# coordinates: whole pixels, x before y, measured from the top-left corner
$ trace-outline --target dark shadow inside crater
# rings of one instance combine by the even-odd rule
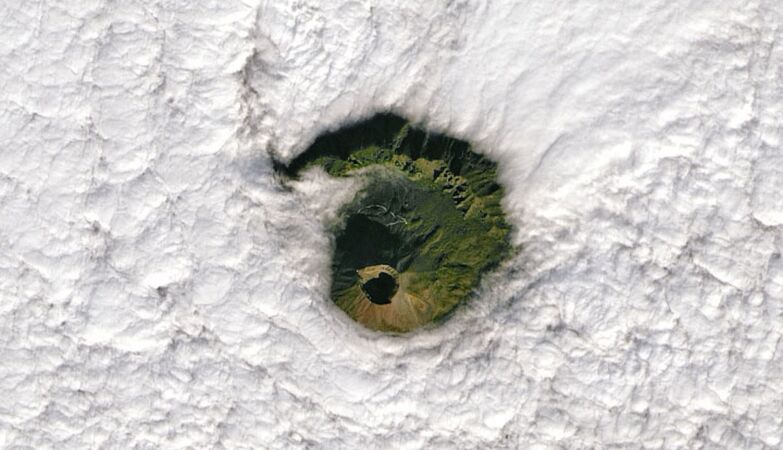
[[[379,305],[391,304],[391,299],[397,291],[397,283],[393,276],[382,271],[377,277],[371,279],[362,285],[362,289],[366,293],[369,300],[373,303]]]

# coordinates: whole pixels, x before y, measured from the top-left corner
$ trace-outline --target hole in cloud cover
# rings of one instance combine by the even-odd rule
[[[277,168],[291,178],[306,170],[320,168],[332,177],[360,179],[362,186],[353,198],[339,209],[337,222],[330,227],[335,242],[332,258],[331,296],[335,303],[353,319],[371,329],[382,331],[405,332],[445,318],[457,305],[468,299],[483,275],[504,260],[510,253],[509,234],[510,228],[501,205],[504,192],[496,180],[497,164],[472,151],[469,143],[442,134],[432,133],[394,114],[379,114],[364,121],[321,136],[306,151],[287,166]]]

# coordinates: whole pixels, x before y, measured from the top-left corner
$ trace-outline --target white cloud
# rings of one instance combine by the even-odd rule
[[[0,446],[67,447],[211,447],[441,448],[536,447],[762,448],[780,446],[780,315],[783,311],[778,146],[781,140],[781,10],[777,2],[760,0],[739,6],[725,1],[568,2],[342,2],[263,1],[260,5],[102,4],[75,1],[70,7],[13,5],[7,8],[1,50],[0,136],[0,353]],[[388,108],[470,141],[499,163],[520,255],[485,284],[477,297],[442,326],[397,338],[362,330],[328,300],[329,242],[322,225],[346,191],[315,176],[287,191],[275,180],[267,150],[285,159],[298,154],[322,131]]]

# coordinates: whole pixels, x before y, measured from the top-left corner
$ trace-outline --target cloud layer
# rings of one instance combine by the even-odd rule
[[[93,447],[560,448],[628,447],[651,448],[773,448],[781,445],[781,316],[783,309],[781,108],[783,104],[781,7],[774,1],[729,2],[649,1],[599,5],[589,1],[469,2],[264,1],[259,4],[102,3],[74,0],[69,4],[11,5],[3,22],[0,115],[0,329],[0,446],[28,445],[37,448]],[[359,328],[328,300],[328,238],[322,227],[355,188],[316,173],[287,190],[274,178],[270,154],[285,161],[302,151],[320,132],[389,108],[471,142],[499,164],[519,256],[486,282],[473,302],[440,327],[399,338]]]

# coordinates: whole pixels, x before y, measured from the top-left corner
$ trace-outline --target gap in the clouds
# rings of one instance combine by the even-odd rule
[[[372,329],[383,331],[405,332],[444,318],[460,303],[469,298],[483,275],[504,260],[510,254],[509,234],[510,228],[501,205],[504,189],[496,182],[497,164],[473,151],[469,143],[438,133],[433,133],[394,114],[385,113],[321,136],[301,155],[286,166],[278,165],[277,170],[285,176],[295,178],[303,171],[318,167],[331,176],[360,178],[365,186],[339,211],[341,221],[330,229],[335,242],[332,263],[332,299],[353,319]]]

